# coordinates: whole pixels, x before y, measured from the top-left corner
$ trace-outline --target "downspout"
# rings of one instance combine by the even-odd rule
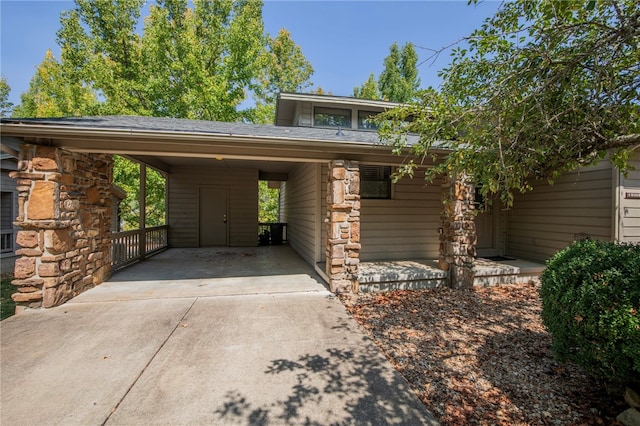
[[[612,233],[611,233],[613,241],[618,242],[620,241],[621,213],[621,187],[620,189],[621,181],[621,171],[616,168],[617,167],[612,167],[612,171],[613,175],[612,184],[613,199],[612,206]]]

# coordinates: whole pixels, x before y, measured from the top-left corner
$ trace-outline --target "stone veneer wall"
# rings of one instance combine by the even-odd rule
[[[18,201],[19,213],[15,223],[23,229],[17,233],[16,242],[21,247],[16,253],[22,257],[16,259],[13,282],[18,291],[12,296],[18,305],[17,310],[28,308],[49,307],[60,305],[74,296],[104,281],[110,274],[110,242],[112,191],[112,156],[107,154],[90,154],[74,153],[53,147],[32,145],[23,145],[18,170],[10,175],[17,180],[19,195]]]
[[[335,293],[357,292],[359,284],[358,277],[360,242],[360,176],[358,162],[337,160],[329,163],[328,176],[326,234],[325,246],[326,250],[326,272],[330,280],[330,290]]]
[[[440,268],[449,271],[450,286],[454,288],[472,288],[474,280],[473,266],[476,254],[476,246],[477,240],[475,222],[475,207],[474,203],[475,193],[474,186],[465,174],[443,179],[442,189],[443,199],[442,227],[440,231],[439,262]]]

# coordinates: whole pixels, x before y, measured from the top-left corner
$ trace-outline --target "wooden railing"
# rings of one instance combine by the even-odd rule
[[[120,269],[145,258],[153,255],[163,250],[168,247],[168,226],[164,225],[140,230],[134,230],[112,233],[112,271]]]

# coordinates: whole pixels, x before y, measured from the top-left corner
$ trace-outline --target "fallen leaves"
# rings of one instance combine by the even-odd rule
[[[541,306],[536,283],[457,290],[445,288],[430,290],[362,294],[355,297],[341,297],[345,306],[409,383],[431,412],[445,425],[571,425],[594,424],[616,425],[615,416],[624,409],[624,402],[607,395],[596,382],[576,367],[556,362],[550,350],[551,339],[540,319]]]

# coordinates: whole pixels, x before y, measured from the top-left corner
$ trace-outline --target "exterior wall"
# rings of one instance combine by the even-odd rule
[[[311,103],[307,102],[300,102],[297,107],[296,114],[294,124],[295,126],[306,127],[311,127],[313,124],[313,119],[312,117],[313,113],[313,109]]]
[[[417,259],[437,259],[439,254],[439,240],[438,231],[442,206],[441,201],[441,181],[435,181],[425,187],[424,173],[417,171],[413,179],[407,177],[392,186],[392,199],[384,200],[361,199],[361,240],[362,248],[359,256],[362,261],[381,260]]]
[[[258,210],[258,169],[224,169],[202,168],[173,168],[168,178],[168,202],[169,246],[174,247],[198,247],[199,241],[199,188],[209,186],[225,186],[229,187],[228,212],[228,233],[230,246],[257,246]]]
[[[283,190],[283,209],[281,213],[281,220],[287,223],[287,235],[290,246],[304,258],[309,264],[315,264],[321,256],[317,253],[317,240],[323,241],[320,235],[320,223],[323,217],[319,215],[320,192],[319,185],[320,179],[319,175],[321,168],[319,164],[307,163],[298,165],[289,173],[287,182],[282,185]]]
[[[615,171],[619,183],[617,199],[617,235],[616,237],[619,241],[626,242],[640,243],[640,152],[637,151],[630,162],[635,169],[628,172],[626,177],[618,171]]]
[[[16,242],[21,247],[16,253],[22,257],[16,260],[13,283],[18,291],[11,297],[22,307],[52,307],[63,303],[78,294],[102,282],[110,276],[111,264],[111,247],[112,159],[111,155],[74,153],[52,147],[24,145],[21,150],[20,166],[18,171],[10,173],[16,180],[19,193],[17,223],[23,229],[18,232]]]
[[[13,223],[17,216],[17,206],[18,200],[15,180],[9,177],[9,171],[3,168],[0,174],[0,190],[4,193],[8,193],[7,197],[11,197],[12,203],[5,203],[3,197],[3,202],[1,206],[0,216],[2,219],[2,227],[3,249],[0,253],[1,263],[0,270],[3,274],[12,271],[14,267],[14,262],[16,257],[15,250],[15,237],[19,228],[15,227]],[[2,165],[4,166],[7,160],[3,160]],[[12,164],[12,170],[15,170],[15,165]]]
[[[507,242],[507,255],[543,262],[578,238],[587,237],[604,240],[612,240],[612,214],[613,206],[612,179],[613,175],[609,161],[602,161],[598,165],[566,174],[556,180],[555,185],[550,185],[545,182],[533,182],[534,191],[516,195],[513,206],[508,215]]]

